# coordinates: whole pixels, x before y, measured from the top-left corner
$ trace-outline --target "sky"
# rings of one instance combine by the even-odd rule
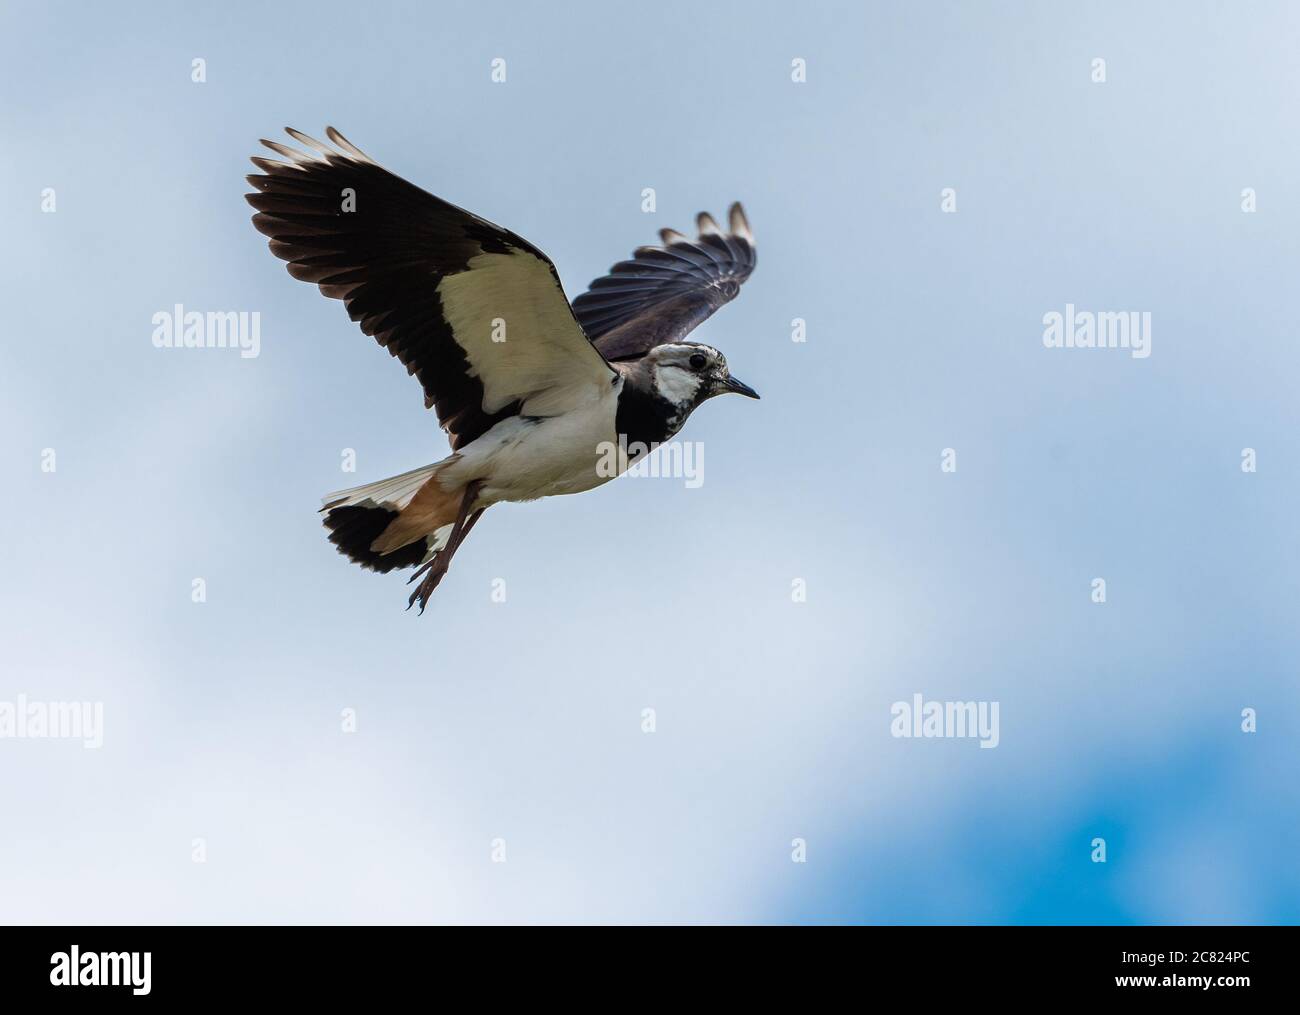
[[[6,295],[0,370],[0,921],[8,923],[1294,923],[1300,915],[1297,718],[1300,453],[1295,305],[1300,11],[1288,4],[778,3],[535,4],[515,3],[105,5],[10,2],[0,8],[0,263]],[[760,258],[740,297],[698,330],[764,398],[710,401],[680,435],[703,455],[703,479],[628,477],[584,495],[493,508],[466,542],[424,616],[407,611],[403,576],[365,573],[333,552],[316,513],[321,495],[437,461],[448,448],[414,381],[312,286],[293,280],[249,223],[247,157],[289,125],[321,137],[327,123],[409,181],[522,234],[552,257],[570,297],[659,231],[744,200]],[[259,314],[260,350],[156,348],[153,317],[174,307]],[[1046,323],[1073,312],[1149,315],[1149,349],[1049,347]],[[972,737],[894,736],[914,699],[997,706],[996,747]],[[22,702],[98,704],[101,739],[4,735],[4,707]]]

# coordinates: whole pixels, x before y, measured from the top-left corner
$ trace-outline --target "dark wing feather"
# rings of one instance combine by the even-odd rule
[[[607,275],[597,279],[573,303],[574,313],[592,342],[608,360],[637,358],[658,344],[681,340],[715,311],[734,298],[756,265],[756,247],[741,204],[731,205],[728,232],[724,233],[710,215],[702,212],[697,218],[699,235],[694,241],[670,229],[661,230],[662,247],[642,247],[635,251],[633,259],[616,263]]]
[[[613,378],[612,370],[591,347],[573,315],[550,259],[522,237],[438,198],[383,169],[333,128],[326,128],[332,147],[290,128],[287,132],[307,150],[267,141],[262,142],[286,160],[251,159],[264,174],[247,177],[257,192],[245,196],[257,211],[252,220],[295,278],[315,283],[326,296],[343,300],[351,317],[415,375],[424,389],[426,407],[433,407],[456,449],[478,437],[498,420],[530,408],[539,416],[555,412]],[[507,341],[492,340],[496,319],[506,322]]]

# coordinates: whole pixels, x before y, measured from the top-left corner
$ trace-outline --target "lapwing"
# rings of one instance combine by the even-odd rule
[[[266,140],[260,142],[284,159],[251,158],[262,174],[250,175],[253,222],[293,277],[317,284],[324,295],[343,301],[351,318],[416,377],[451,444],[451,455],[422,468],[326,496],[322,510],[330,541],[352,561],[378,572],[417,567],[408,584],[424,576],[407,602],[423,611],[460,545],[489,505],[592,490],[626,470],[638,453],[673,437],[700,403],[727,392],[758,398],[757,392],[731,375],[722,352],[685,337],[737,293],[756,265],[755,243],[740,203],[731,205],[726,232],[705,212],[697,217],[697,238],[662,229],[662,246],[639,248],[570,304],[551,259],[522,237],[424,191],[383,168],[330,126],[326,144],[289,127],[286,132],[301,148]]]

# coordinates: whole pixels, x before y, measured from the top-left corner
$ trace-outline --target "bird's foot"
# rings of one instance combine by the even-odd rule
[[[484,507],[470,514],[470,509],[483,485],[481,481],[473,481],[466,486],[457,518],[445,545],[434,552],[433,556],[408,579],[408,585],[427,571],[427,575],[408,600],[408,611],[418,600],[421,615],[424,611],[429,597],[449,570],[451,560],[459,546],[482,514]]]
[[[445,553],[440,550],[408,579],[408,585],[425,574],[424,579],[408,599],[408,610],[418,602],[420,615],[424,612],[429,598],[449,569],[449,560],[445,559]]]

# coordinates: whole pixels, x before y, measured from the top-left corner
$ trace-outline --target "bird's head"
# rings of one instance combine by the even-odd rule
[[[701,343],[680,342],[657,346],[647,355],[644,365],[649,373],[654,394],[681,410],[682,420],[702,402],[717,395],[734,392],[758,400],[759,394],[746,384],[731,376],[725,357],[716,349]]]

